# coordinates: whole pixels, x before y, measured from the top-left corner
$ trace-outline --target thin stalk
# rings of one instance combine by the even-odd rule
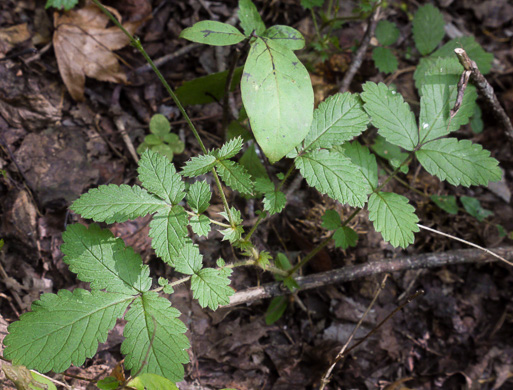
[[[318,38],[319,40],[319,44],[322,40],[322,39],[318,25],[315,14],[313,10],[313,8],[310,8],[311,13],[314,25],[315,30]]]
[[[220,222],[217,221],[209,218],[210,223],[226,228],[230,228],[231,226],[231,225]],[[191,211],[185,210],[188,215],[193,216],[198,216],[198,214]]]
[[[122,25],[98,0],[92,0],[100,9],[103,13],[107,15],[117,27],[121,29],[124,34],[129,38],[131,44],[140,52],[151,67],[168,93],[175,103],[182,114],[200,146],[203,153],[206,154],[207,150],[196,128],[179,100],[173,90],[152,60],[143,47],[139,38],[135,37],[128,31]],[[231,226],[234,226],[232,215],[224,194],[220,180],[214,168],[211,169],[220,192],[227,215]]]

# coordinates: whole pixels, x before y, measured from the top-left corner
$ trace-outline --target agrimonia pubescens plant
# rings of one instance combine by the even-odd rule
[[[40,371],[63,371],[72,364],[79,365],[95,354],[98,343],[104,341],[118,318],[125,317],[126,323],[121,351],[125,356],[125,366],[133,373],[155,373],[176,382],[182,380],[189,346],[185,326],[178,318],[180,314],[161,293],[172,294],[174,286],[187,282],[200,306],[214,310],[228,302],[233,292],[229,277],[235,264],[226,265],[220,258],[215,268],[204,267],[202,254],[188,233],[188,225],[197,236],[207,236],[214,225],[228,242],[249,259],[241,265],[256,265],[275,273],[290,289],[294,289],[294,273],[314,255],[315,250],[293,266],[278,255],[275,265],[271,264],[272,254],[257,250],[250,238],[266,215],[278,213],[286,206],[286,196],[282,190],[288,177],[297,169],[310,186],[333,199],[356,208],[343,222],[333,210],[325,214],[323,226],[332,231],[336,245],[345,248],[356,245],[357,233],[346,225],[365,206],[376,230],[395,247],[405,248],[413,243],[418,221],[414,208],[404,196],[382,190],[386,183],[395,177],[415,158],[430,173],[454,185],[485,185],[502,177],[498,162],[478,144],[448,136],[468,122],[475,109],[476,89],[469,85],[455,111],[461,67],[455,58],[443,56],[433,59],[422,76],[420,110],[418,121],[401,95],[384,84],[365,83],[361,94],[342,93],[331,96],[313,111],[313,94],[307,71],[292,51],[303,48],[304,40],[299,32],[288,26],[266,27],[251,0],[239,0],[242,32],[230,25],[212,21],[200,22],[182,32],[182,36],[192,41],[215,45],[229,45],[247,41],[250,46],[241,79],[242,98],[256,142],[272,164],[286,156],[294,161],[277,185],[265,175],[252,177],[243,166],[232,159],[245,147],[241,137],[233,138],[219,148],[207,151],[193,125],[169,86],[155,68],[157,74],[183,113],[203,150],[202,154],[194,157],[178,172],[168,158],[150,149],[142,154],[138,169],[141,186],[105,185],[91,190],[73,203],[71,209],[85,218],[110,224],[153,214],[149,232],[156,255],[185,277],[173,282],[160,277],[157,288],[153,288],[149,270],[139,255],[108,230],[92,224],[88,227],[78,224],[68,226],[63,236],[64,260],[80,280],[90,283],[91,291],[80,289],[43,295],[19,321],[11,324],[5,342],[5,358]],[[377,159],[369,148],[354,140],[368,128],[371,123],[385,141],[401,149],[404,156],[389,176],[379,181]],[[228,205],[220,182],[244,195],[263,195],[263,209],[255,226],[244,236],[241,212]],[[211,188],[207,181],[196,177],[211,173],[224,203],[223,222],[212,220],[205,213],[211,202]],[[132,42],[153,65],[137,39],[131,37]],[[197,178],[189,186],[184,178]]]

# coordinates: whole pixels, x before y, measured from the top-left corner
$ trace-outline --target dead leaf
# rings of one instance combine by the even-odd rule
[[[25,41],[31,37],[31,35],[28,29],[27,23],[22,23],[24,24],[20,24],[4,28],[0,28],[0,57],[2,57],[16,45]]]
[[[96,5],[87,5],[86,7],[64,13],[55,12],[54,17],[55,32],[53,38],[53,43],[61,76],[70,94],[74,100],[80,101],[84,100],[84,89],[86,76],[102,81],[118,83],[126,83],[126,74],[120,69],[118,58],[113,51],[120,49],[128,44],[129,40],[119,28],[115,26],[106,29],[109,19]],[[129,22],[122,25],[127,30],[133,34],[141,22]],[[108,9],[117,15],[116,10]]]

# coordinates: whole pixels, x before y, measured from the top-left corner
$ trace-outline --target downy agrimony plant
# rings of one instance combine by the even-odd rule
[[[69,225],[63,235],[64,260],[81,281],[90,282],[90,289],[61,290],[56,294],[43,294],[19,320],[9,326],[9,334],[5,339],[5,358],[42,372],[66,370],[71,364],[80,365],[95,354],[99,342],[103,342],[119,317],[126,320],[121,351],[125,356],[125,367],[136,373],[155,373],[176,382],[183,379],[189,345],[184,324],[179,320],[180,312],[172,306],[174,286],[187,282],[200,306],[214,310],[228,302],[234,291],[229,285],[232,268],[240,264],[227,264],[220,258],[216,267],[205,267],[195,236],[207,236],[213,227],[247,259],[242,265],[256,265],[275,273],[289,288],[294,289],[294,273],[311,258],[311,253],[292,266],[282,259],[274,266],[272,254],[258,250],[252,243],[252,236],[266,215],[282,212],[287,202],[283,189],[289,176],[297,169],[311,187],[339,202],[354,207],[354,212],[343,221],[331,210],[324,220],[325,227],[331,230],[338,246],[356,245],[357,233],[346,225],[361,209],[366,208],[376,230],[393,246],[405,248],[414,242],[418,219],[407,197],[383,190],[384,185],[398,175],[415,159],[431,174],[454,185],[484,185],[501,178],[501,171],[489,152],[468,140],[459,140],[451,135],[469,120],[474,111],[476,92],[472,85],[466,89],[458,109],[454,110],[462,68],[454,57],[430,58],[420,86],[420,114],[418,119],[399,93],[382,83],[365,82],[362,94],[339,93],[329,97],[313,111],[313,92],[307,71],[292,51],[302,49],[304,40],[299,32],[288,26],[266,27],[251,0],[241,0],[239,15],[243,32],[230,25],[211,21],[200,22],[182,32],[182,38],[213,45],[232,45],[246,40],[250,47],[241,78],[242,98],[256,142],[272,164],[287,156],[291,161],[290,169],[271,180],[265,173],[253,176],[233,158],[245,147],[241,137],[233,138],[219,148],[207,151],[183,108],[161,74],[157,73],[186,118],[203,152],[189,160],[179,172],[168,158],[150,149],[143,152],[138,169],[140,185],[106,185],[92,189],[74,202],[70,208],[85,218],[109,224],[126,221],[151,214],[150,235],[156,255],[183,277],[173,282],[159,277],[159,287],[154,287],[150,271],[137,253],[109,231],[93,223],[87,227],[80,224]],[[401,149],[404,156],[389,176],[379,179],[377,159],[369,148],[356,140],[371,124],[386,142]],[[227,203],[221,181],[227,186],[243,195],[263,195],[262,212],[254,227],[244,235],[242,212]],[[211,200],[211,187],[203,175],[212,175],[224,205],[223,223],[206,216]],[[131,37],[133,43],[152,64],[138,40]],[[188,225],[194,234],[189,236]]]

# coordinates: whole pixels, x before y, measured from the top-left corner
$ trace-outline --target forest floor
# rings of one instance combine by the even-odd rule
[[[90,223],[67,210],[71,202],[89,189],[102,184],[135,184],[137,164],[129,146],[137,147],[148,132],[149,119],[156,111],[166,115],[185,146],[185,152],[173,156],[177,169],[201,150],[176,107],[138,52],[129,45],[112,53],[81,54],[81,40],[64,29],[56,36],[54,21],[60,17],[37,0],[6,0],[0,1],[0,237],[5,243],[0,252],[0,340],[5,336],[7,325],[20,317],[41,294],[86,286],[77,280],[64,263],[60,247],[66,225],[73,222]],[[418,290],[424,291],[385,323],[335,367],[328,389],[513,389],[513,269],[504,263],[485,261],[393,272],[355,336],[359,340]],[[264,323],[269,298],[212,312],[200,308],[187,287],[177,289],[173,303],[182,313],[192,345],[184,382],[179,383],[179,389],[317,389],[321,378],[371,302],[385,274],[377,273],[351,281],[331,284],[291,295],[284,316],[272,325]],[[468,124],[458,131],[458,137],[480,143],[499,161],[505,177],[488,188],[456,187],[443,183],[415,165],[403,177],[416,192],[394,181],[387,185],[388,190],[407,195],[423,224],[490,249],[501,247],[511,255],[513,223],[513,150],[498,122],[483,106],[484,131],[475,135]],[[237,1],[111,0],[105,3],[119,11],[125,21],[133,22],[146,50],[153,59],[161,59],[160,71],[175,88],[193,78],[228,69],[234,49],[199,46],[179,38],[180,31],[200,20],[236,20]],[[454,34],[472,35],[494,58],[492,70],[487,76],[508,114],[513,120],[513,7],[509,1],[441,0],[433,2],[444,14],[448,39]],[[323,212],[333,207],[345,217],[353,210],[324,197],[296,176],[284,214],[263,224],[254,235],[260,247],[273,253],[286,252],[294,260],[308,252],[329,234],[321,226]],[[343,251],[330,244],[302,271],[305,276],[374,261],[388,262],[401,257],[468,249],[468,245],[425,231],[416,234],[415,243],[405,250],[392,248],[374,230],[365,212],[350,224],[360,235],[358,246]],[[343,1],[337,15],[344,23],[331,33],[341,48],[330,46],[322,54],[311,46],[297,54],[310,71],[317,103],[336,92],[367,26],[367,20],[353,17],[357,1]],[[388,76],[375,69],[370,48],[350,85],[350,92],[360,92],[364,81],[392,82],[414,108],[419,101],[412,76],[419,55],[412,49],[411,17],[422,1],[389,1],[381,16],[399,26],[400,38],[395,47],[400,71]],[[74,376],[95,380],[108,376],[123,358],[120,352],[123,321],[119,321],[96,355],[80,367],[71,367],[66,374],[48,374],[81,390],[95,386]],[[301,7],[299,0],[254,1],[267,25],[283,24],[298,28],[309,43],[317,40],[311,13]],[[176,275],[153,254],[148,235],[150,217],[112,225],[112,231],[141,254],[155,281],[160,275],[172,280]],[[222,103],[187,106],[208,149],[222,145],[225,135]],[[75,49],[75,61],[64,65],[71,68],[86,61],[102,66],[113,82],[102,82],[88,77],[83,88],[77,75],[68,78],[75,100],[65,87],[56,57]],[[478,199],[491,214],[481,222],[461,209],[456,215],[448,214],[429,201],[428,195],[470,196]],[[207,262],[212,263],[219,257],[233,263],[237,253],[214,231],[198,244]],[[234,270],[231,286],[238,291],[274,280],[272,276],[252,268]],[[261,200],[241,198],[236,192],[228,192],[229,200],[252,222]],[[209,212],[212,219],[223,208],[220,197],[215,192]],[[270,169],[284,172],[291,162],[284,159]],[[35,47],[39,49],[4,61],[2,57]],[[11,390],[11,386],[0,371],[0,388]],[[240,91],[233,92],[235,106],[240,108]]]

